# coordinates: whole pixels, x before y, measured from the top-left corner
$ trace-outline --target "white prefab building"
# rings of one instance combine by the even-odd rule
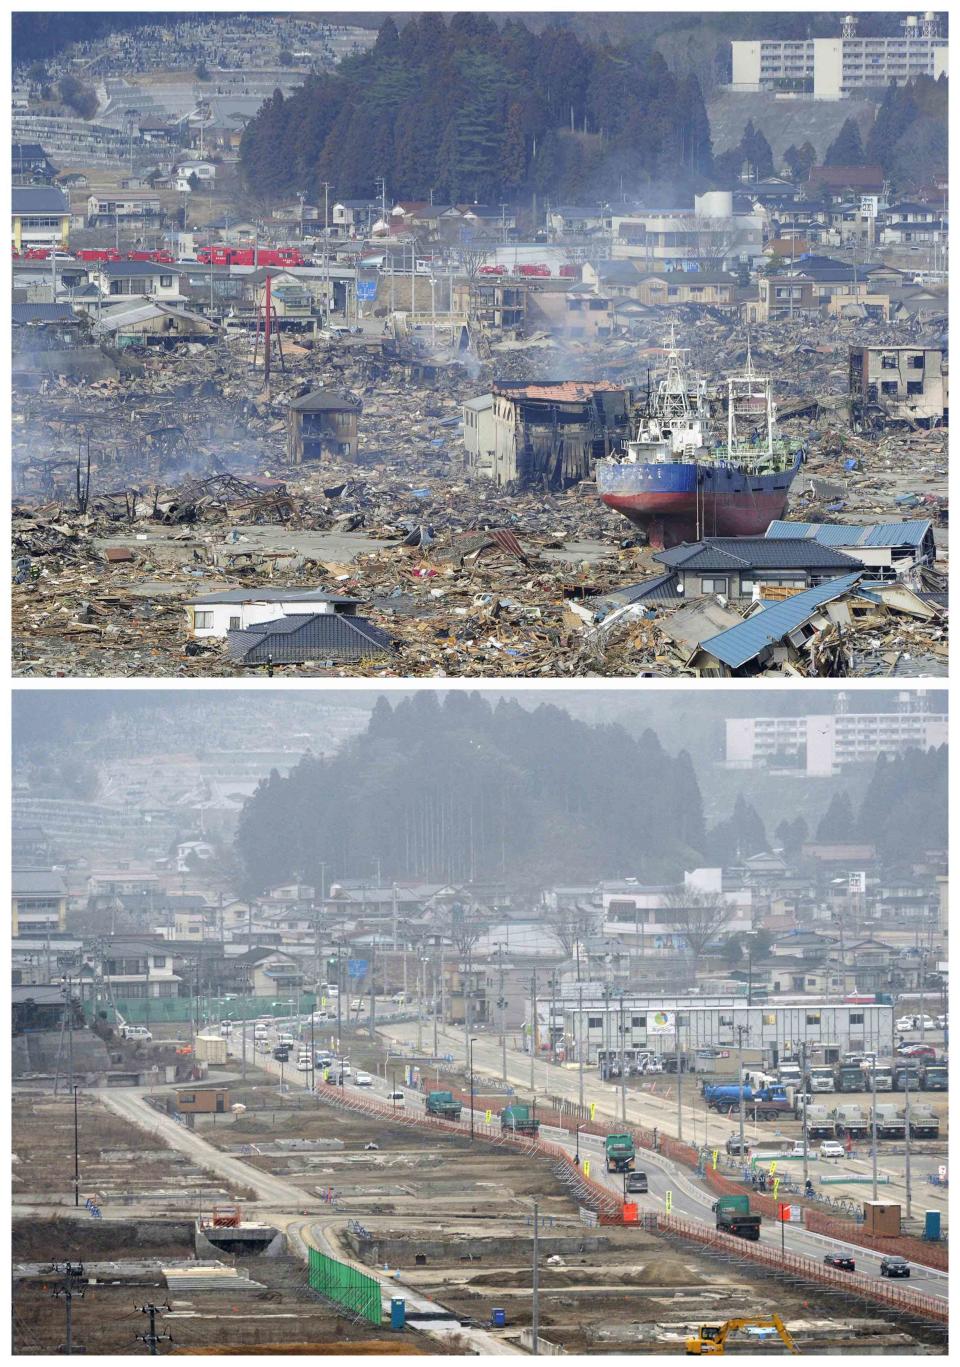
[[[938,15],[928,11],[922,16],[910,15],[902,22],[902,33],[894,37],[859,37],[856,16],[845,16],[840,37],[787,40],[732,41],[732,86],[739,90],[812,93],[815,98],[835,100],[858,89],[884,87],[892,81],[902,84],[914,76],[925,75],[937,78],[947,70],[948,40],[941,36]]]
[[[686,997],[604,993],[599,983],[563,986],[562,998],[537,997],[538,1022],[548,1020],[552,1007],[555,1030],[562,1014],[565,1056],[568,1061],[577,1060],[580,1047],[586,1064],[596,1064],[602,1051],[617,1055],[622,1047],[629,1063],[637,1050],[644,1049],[662,1057],[677,1053],[679,1028],[679,1052],[685,1055],[702,1049],[737,1051],[742,1036],[743,1053],[754,1058],[758,1053],[771,1066],[806,1049],[808,1057],[836,1062],[841,1053],[868,1050],[889,1058],[894,1048],[894,1007],[889,1004],[840,1004],[815,1001],[770,1001],[748,1005],[743,997]],[[538,1029],[538,1048],[546,1045]]]
[[[251,589],[230,590],[214,593],[192,600],[186,604],[191,635],[198,639],[225,638],[230,630],[244,630],[252,625],[295,614],[355,614],[359,604],[357,599],[333,595],[319,589]]]

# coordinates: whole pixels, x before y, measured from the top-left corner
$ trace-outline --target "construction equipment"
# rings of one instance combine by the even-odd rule
[[[686,1339],[686,1355],[703,1355],[724,1354],[726,1339],[741,1329],[750,1327],[772,1329],[776,1330],[788,1351],[793,1354],[799,1354],[799,1350],[779,1315],[775,1314],[768,1317],[750,1317],[731,1319],[719,1325],[707,1325],[701,1326],[696,1336]]]
[[[633,1170],[635,1159],[635,1144],[631,1135],[622,1133],[607,1136],[604,1141],[606,1168],[607,1172],[621,1172]]]

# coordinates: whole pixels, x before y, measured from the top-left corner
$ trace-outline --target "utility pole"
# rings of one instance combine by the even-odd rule
[[[675,1014],[675,1061],[677,1077],[677,1139],[682,1141],[682,1104],[680,1030],[679,1010]]]
[[[136,1307],[140,1312],[149,1315],[149,1333],[135,1335],[138,1340],[144,1342],[150,1355],[158,1355],[158,1344],[163,1341],[172,1341],[171,1335],[156,1332],[156,1316],[170,1309],[168,1304],[158,1307],[151,1303]]]
[[[803,1171],[804,1190],[806,1193],[808,1178],[808,1102],[804,1099],[802,1117]],[[801,1044],[801,1069],[802,1075],[801,1082],[804,1098],[807,1093],[806,1080],[806,1043],[804,1040]]]
[[[498,946],[499,968],[498,982],[499,992],[498,1001],[500,1034],[502,1082],[507,1085],[507,1074],[506,1040],[505,1025],[505,1012],[507,1003],[504,994],[505,980],[503,962],[503,945],[501,942]]]
[[[436,973],[434,973],[433,994],[433,1055],[435,1060],[438,1056],[438,1012],[442,1012],[443,976],[443,956],[441,947],[440,958],[439,987],[439,997],[438,993],[438,985],[436,979]]]
[[[83,1289],[77,1289],[76,1283],[83,1281],[84,1277],[83,1263],[66,1262],[54,1265],[53,1271],[62,1277],[62,1285],[53,1291],[53,1297],[63,1297],[65,1304],[66,1336],[65,1342],[58,1351],[66,1355],[72,1355],[74,1351],[73,1341],[72,1302],[74,1297],[83,1298],[84,1294]]]
[[[877,1144],[878,1140],[877,1119],[876,1084],[876,1058],[874,1058],[871,1068],[872,1131],[872,1200],[876,1203],[878,1199],[878,1163]]]
[[[535,1200],[533,1206],[533,1252],[532,1275],[532,1322],[531,1329],[532,1335],[531,1352],[535,1355],[539,1355],[539,1206]]]
[[[908,1222],[912,1217],[911,1153],[910,1148],[911,1137],[910,1072],[908,1067],[904,1073],[905,1107],[905,1161],[904,1165],[906,1204],[906,1215]]]
[[[745,1137],[744,1126],[745,1110],[743,1080],[743,1035],[749,1028],[743,1025],[737,1025],[738,1043],[738,1069],[739,1103],[738,1109],[739,1115],[739,1134],[740,1146],[739,1155],[742,1163],[744,1162],[745,1152]],[[804,1110],[806,1121],[806,1106]],[[806,1169],[806,1159],[804,1165]]]
[[[578,1097],[581,1120],[584,1107],[584,1051],[583,1028],[583,996],[582,985],[578,985],[577,1037],[578,1081]]]
[[[531,981],[531,1015],[530,1038],[530,1091],[535,1094],[535,1066],[537,1042],[537,1029],[536,1000],[537,996],[536,973],[534,971]]]
[[[75,1207],[79,1207],[79,1192],[80,1188],[79,1167],[79,1141],[78,1118],[78,1086],[74,1083],[73,1090],[74,1114],[74,1173]]]
[[[625,1126],[627,1120],[625,1043],[624,995],[621,991],[620,998],[620,1056],[621,1078],[621,1108],[622,1120]]]

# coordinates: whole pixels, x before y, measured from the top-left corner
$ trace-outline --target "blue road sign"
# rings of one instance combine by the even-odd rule
[[[365,959],[351,959],[347,961],[348,973],[351,978],[361,978],[367,975],[368,969],[368,961]]]

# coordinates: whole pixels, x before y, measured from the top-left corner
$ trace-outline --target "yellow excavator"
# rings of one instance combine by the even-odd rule
[[[781,1318],[775,1314],[768,1317],[730,1319],[719,1325],[705,1325],[700,1327],[697,1335],[686,1340],[686,1355],[703,1355],[724,1354],[726,1339],[742,1328],[750,1327],[775,1329],[789,1352],[798,1355],[799,1351]]]

